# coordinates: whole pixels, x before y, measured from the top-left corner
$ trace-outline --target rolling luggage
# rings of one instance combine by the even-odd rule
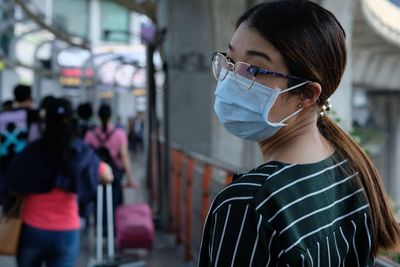
[[[112,187],[110,183],[106,185],[99,185],[97,191],[97,211],[96,232],[96,259],[91,260],[88,266],[91,267],[145,267],[145,261],[133,261],[130,259],[126,259],[119,257],[115,255],[114,228],[113,216],[112,193]],[[103,223],[102,225],[103,217],[103,194],[104,186],[106,189],[106,195],[107,227],[107,257],[103,257]]]
[[[117,208],[116,215],[116,243],[119,248],[138,248],[151,249],[153,245],[154,237],[154,225],[152,217],[152,212],[150,208],[147,204],[126,204],[128,205],[123,205]]]

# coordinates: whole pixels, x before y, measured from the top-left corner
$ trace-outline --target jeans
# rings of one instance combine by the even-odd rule
[[[74,267],[79,253],[80,238],[80,234],[79,230],[56,231],[44,230],[29,226],[23,225],[21,233],[19,247],[17,257],[17,261],[18,267],[41,267],[45,262],[47,267]]]

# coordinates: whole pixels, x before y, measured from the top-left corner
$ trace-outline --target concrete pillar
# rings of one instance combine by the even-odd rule
[[[253,142],[247,142],[231,135],[222,127],[215,116],[213,110],[212,119],[213,126],[212,131],[212,146],[211,155],[216,158],[242,168],[249,168],[261,162],[261,155],[257,144]],[[239,0],[221,0],[217,1],[212,1],[212,11],[214,35],[214,46],[217,51],[227,51],[229,42],[235,30],[235,25],[238,18],[248,7],[247,1]],[[212,89],[214,93],[216,83],[215,78],[212,82]],[[213,100],[212,105],[214,102],[214,97],[211,99]]]
[[[400,160],[400,106],[398,105],[400,98],[397,94],[369,94],[369,100],[370,104],[369,106],[373,120],[374,125],[374,129],[382,135],[383,141],[381,149],[376,153],[371,156],[382,178],[385,189],[391,198],[398,204],[400,204],[400,164],[398,164]]]
[[[390,152],[392,145],[390,139],[386,133],[390,132],[390,111],[387,99],[381,95],[377,95],[369,94],[369,109],[375,111],[371,113],[373,123],[375,128],[380,132],[385,135],[383,143],[380,151],[376,154],[372,154],[371,157],[382,178],[384,186],[388,192],[391,187],[390,172]]]
[[[332,12],[337,18],[346,32],[346,38],[348,57],[347,66],[339,87],[331,99],[332,101],[333,108],[337,113],[341,120],[341,126],[346,130],[350,130],[352,125],[352,86],[353,82],[352,75],[352,45],[353,23],[353,18],[355,11],[357,0],[321,0],[320,5]]]
[[[209,67],[210,63],[210,58],[209,54],[212,49],[213,42],[212,29],[213,25],[211,19],[209,1],[191,1],[169,0],[160,2],[159,9],[160,13],[159,17],[160,27],[167,27],[166,50],[167,59],[169,63],[170,113],[170,132],[171,142],[176,142],[192,150],[208,155],[210,154],[211,136],[211,123],[213,96],[212,78]]]

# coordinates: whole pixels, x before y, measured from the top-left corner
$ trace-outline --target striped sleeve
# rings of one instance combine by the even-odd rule
[[[232,267],[253,266],[274,266],[275,262],[268,252],[268,247],[273,250],[276,246],[277,236],[273,229],[269,227],[259,213],[255,211],[254,197],[271,171],[278,166],[265,164],[261,166],[264,169],[256,168],[247,173],[235,175],[233,182],[222,190],[215,199],[209,211],[206,225],[203,235],[199,262],[199,266],[228,266]]]

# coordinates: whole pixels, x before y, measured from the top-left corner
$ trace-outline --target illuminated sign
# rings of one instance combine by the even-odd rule
[[[94,82],[93,78],[94,74],[93,70],[91,69],[86,69],[84,73],[78,68],[63,68],[62,70],[61,68],[59,82],[62,86],[67,87],[71,87],[73,88],[80,87],[82,82],[82,73],[83,75],[84,81],[84,86],[89,87],[93,86]]]
[[[93,78],[94,76],[94,72],[92,68],[85,69],[83,74],[82,72],[82,68],[90,58],[91,54],[88,50],[77,48],[69,48],[62,51],[58,54],[57,61],[60,66],[60,75],[59,82],[63,87],[72,88],[79,88],[82,84],[82,77],[83,79],[84,86],[88,87],[93,86],[94,82]]]

